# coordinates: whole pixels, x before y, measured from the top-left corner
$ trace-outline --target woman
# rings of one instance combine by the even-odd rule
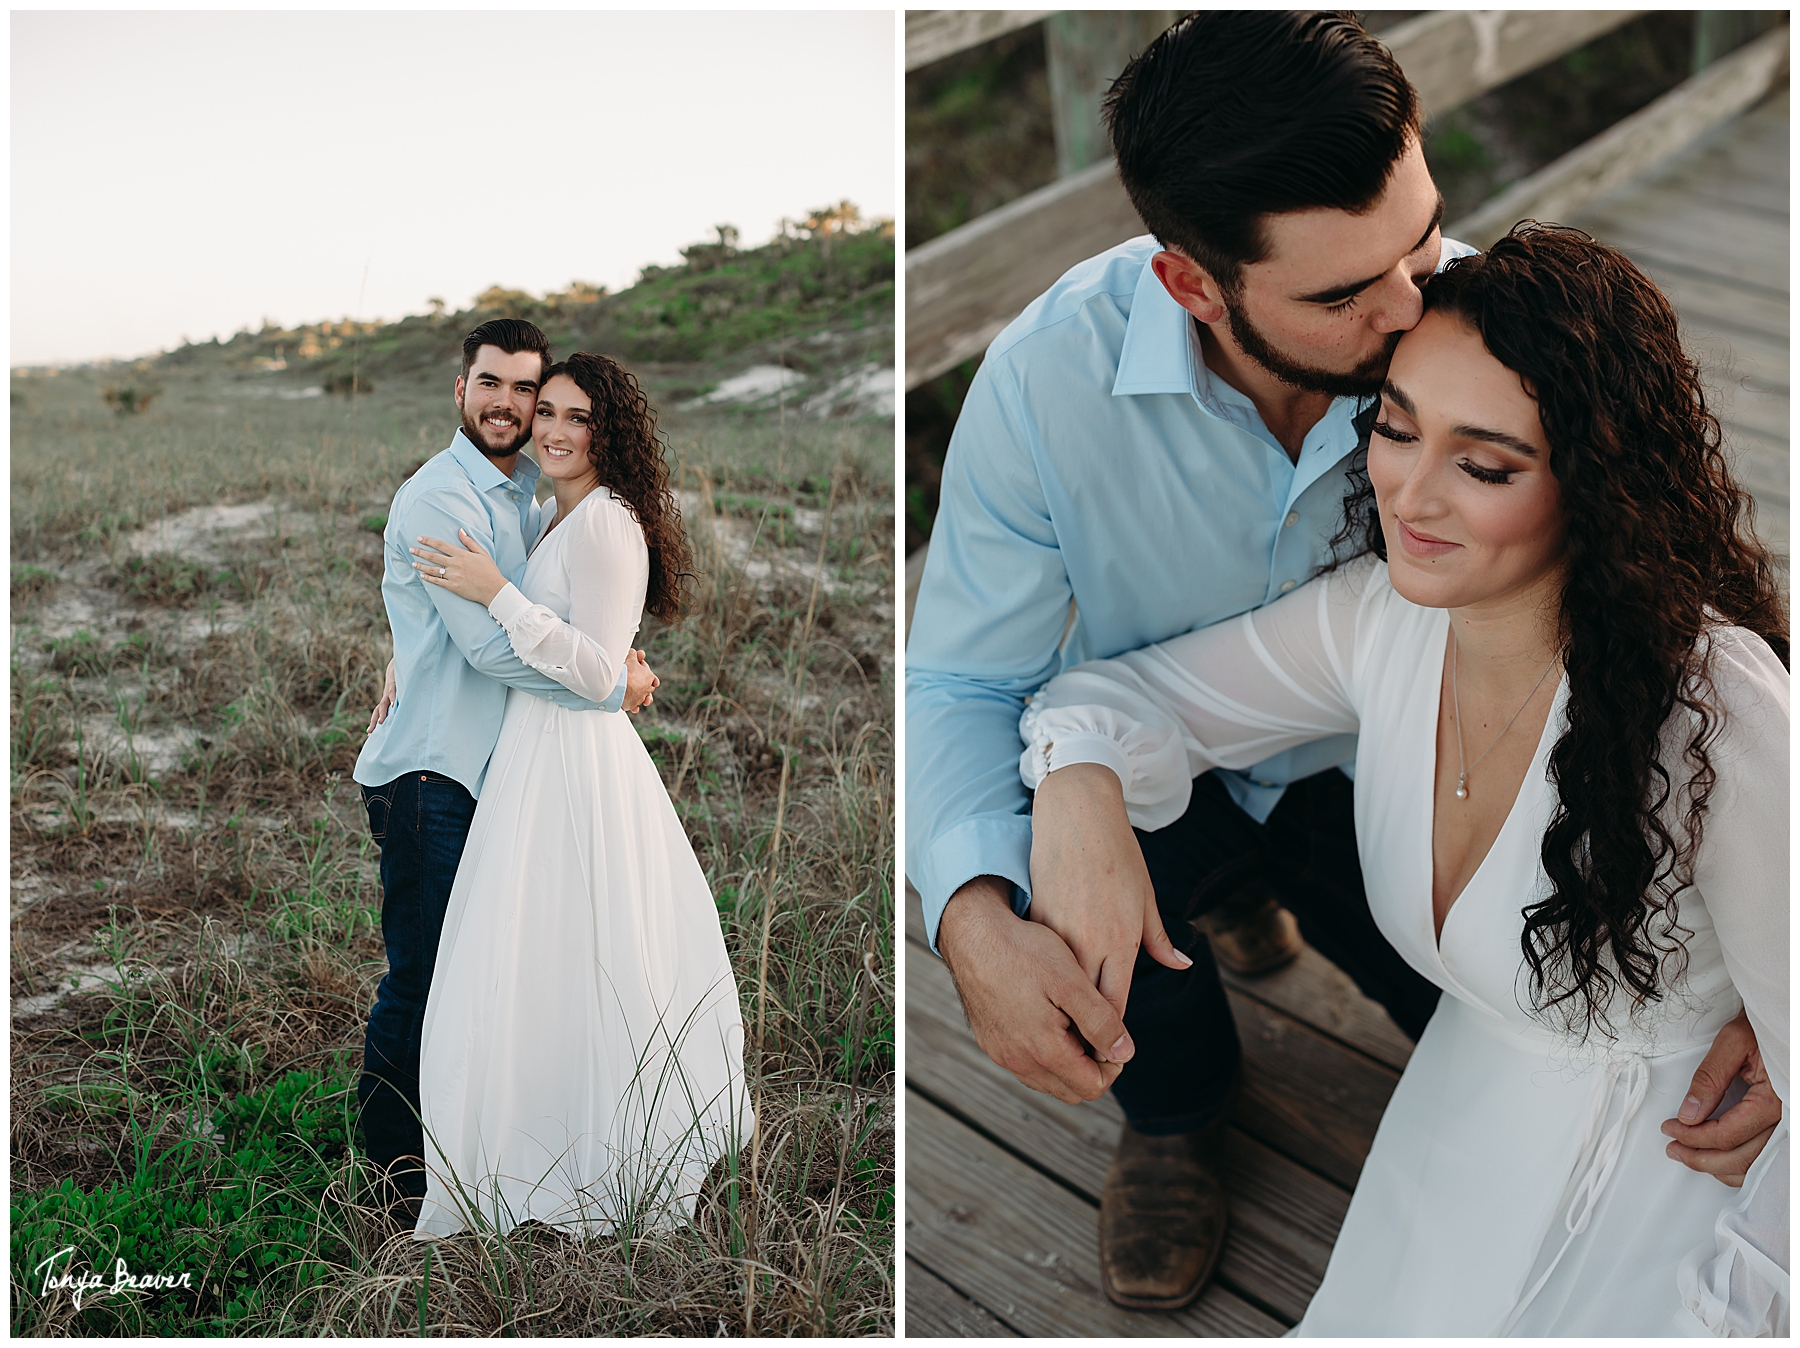
[[[622,1223],[638,1229],[690,1215],[710,1165],[749,1135],[751,1121],[743,1090],[743,1033],[734,981],[709,889],[655,767],[626,716],[599,711],[573,712],[514,689],[448,905],[423,1029],[420,1082],[429,1182],[415,1234],[421,1239],[486,1225],[504,1231],[527,1218],[592,1234]],[[537,460],[556,492],[519,588],[508,583],[479,544],[424,538],[412,551],[423,579],[487,606],[523,661],[595,702],[611,692],[645,608],[666,621],[678,617],[690,557],[649,403],[631,375],[607,358],[580,352],[546,370],[532,430]]]
[[[1594,1335],[1788,1332],[1786,1119],[1736,1192],[1667,1158],[1657,1121],[1672,1116],[1716,1031],[1745,1008],[1765,1065],[1751,1088],[1788,1095],[1787,627],[1767,553],[1737,530],[1746,499],[1732,482],[1668,302],[1623,256],[1574,231],[1526,224],[1483,256],[1458,260],[1426,286],[1424,319],[1397,345],[1367,453],[1367,484],[1346,501],[1346,538],[1362,555],[1275,603],[1232,622],[1058,676],[1033,699],[1020,725],[1038,835],[1108,807],[1151,829],[1182,815],[1193,776],[1214,766],[1241,767],[1307,740],[1358,732],[1356,831],[1374,919],[1399,953],[1446,991],[1387,1108],[1321,1285],[1299,1334]]]

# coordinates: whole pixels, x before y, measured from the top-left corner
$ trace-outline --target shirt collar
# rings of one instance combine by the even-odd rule
[[[1112,395],[1116,396],[1171,393],[1197,394],[1194,371],[1195,360],[1190,358],[1189,314],[1170,296],[1155,273],[1151,259],[1146,259],[1133,298]]]
[[[1222,419],[1235,420],[1221,404],[1228,404],[1255,416],[1254,402],[1206,368],[1191,314],[1170,296],[1147,258],[1134,293],[1112,396],[1148,394],[1186,393],[1194,397],[1203,409]],[[1352,416],[1361,402],[1356,398],[1336,397],[1325,417]]]
[[[510,479],[502,474],[494,463],[471,442],[463,430],[459,427],[449,448],[452,455],[479,491],[484,493],[496,487],[512,485],[529,494],[534,493],[540,470],[538,465],[528,456],[521,453],[516,462],[515,470]]]

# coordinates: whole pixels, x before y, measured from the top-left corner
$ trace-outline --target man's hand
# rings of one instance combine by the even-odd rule
[[[648,667],[643,649],[632,649],[628,651],[626,664],[627,686],[621,709],[634,714],[653,702],[653,690],[660,686],[660,680]]]
[[[397,700],[397,684],[394,661],[390,660],[385,670],[383,691],[379,701],[373,710],[365,733],[370,734],[385,721],[387,715]]]
[[[1743,1011],[1723,1027],[1694,1076],[1677,1118],[1664,1121],[1660,1130],[1672,1140],[1665,1151],[1691,1169],[1712,1175],[1728,1186],[1740,1188],[1751,1165],[1761,1153],[1782,1114],[1782,1102],[1773,1092],[1755,1036]],[[1735,1079],[1741,1076],[1748,1086],[1746,1094],[1716,1119],[1709,1119]]]
[[[949,965],[979,1046],[1027,1086],[1071,1104],[1096,1099],[1109,1088],[1134,1049],[1119,1014],[1097,991],[1062,940],[1044,926],[1017,918],[1010,906],[1011,883],[994,877],[979,877],[954,893],[939,924],[938,945]],[[1097,1045],[1108,1060],[1096,1061],[1087,1046]]]
[[[1140,945],[1159,963],[1178,970],[1191,966],[1191,959],[1174,948],[1161,923],[1152,884],[1126,811],[1120,781],[1113,771],[1099,764],[1076,764],[1051,772],[1039,786],[1033,805],[1032,882],[1031,919],[1061,935],[1082,970],[1121,1018],[1126,1010],[1134,965]]]

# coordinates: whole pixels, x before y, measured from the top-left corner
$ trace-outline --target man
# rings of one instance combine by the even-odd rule
[[[1211,953],[1192,923],[1222,904],[1254,913],[1272,890],[1318,947],[1416,1038],[1434,1009],[1438,990],[1402,961],[1373,928],[1356,858],[1348,777],[1355,741],[1341,738],[1197,781],[1186,817],[1149,835],[1093,805],[1034,819],[1018,775],[1018,719],[1026,697],[1059,670],[1220,621],[1276,599],[1330,560],[1351,458],[1395,343],[1421,317],[1420,285],[1447,259],[1471,250],[1440,239],[1442,204],[1423,159],[1417,97],[1390,55],[1347,14],[1200,11],[1177,23],[1128,67],[1107,99],[1120,178],[1151,233],[1074,267],[994,341],[969,392],[946,459],[940,508],[907,649],[908,868],[981,1047],[1027,1085],[1073,1103],[1113,1090],[1127,1118],[1100,1208],[1101,1263],[1106,1294],[1124,1307],[1175,1309],[1197,1297],[1222,1249],[1227,1206],[1212,1163],[1239,1069],[1240,1049]],[[1694,1168],[1741,1176],[1775,1122],[1764,1109],[1701,1125],[1754,1045],[1739,1026],[1722,1035],[1675,1135]]]
[[[355,769],[381,856],[382,925],[389,965],[370,1015],[358,1099],[368,1156],[387,1174],[394,1217],[409,1222],[426,1193],[418,1077],[422,1024],[447,903],[491,754],[499,739],[508,688],[517,688],[575,710],[641,708],[658,682],[635,651],[605,704],[589,702],[517,659],[506,633],[483,607],[421,580],[409,550],[423,536],[455,540],[460,529],[476,539],[515,584],[522,576],[540,518],[533,494],[540,469],[520,452],[528,441],[543,373],[550,363],[546,338],[524,319],[495,319],[466,336],[454,395],[463,424],[449,445],[398,489],[384,535],[383,594],[393,638],[399,697],[365,744]]]

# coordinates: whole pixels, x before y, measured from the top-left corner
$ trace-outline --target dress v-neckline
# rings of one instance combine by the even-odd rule
[[[1453,639],[1446,610],[1435,697],[1432,702],[1430,751],[1424,786],[1431,807],[1428,814],[1430,823],[1424,838],[1426,884],[1424,898],[1426,930],[1432,936],[1431,948],[1440,966],[1444,966],[1443,935],[1462,900],[1475,885],[1514,824],[1527,784],[1542,772],[1540,765],[1545,753],[1545,745],[1565,695],[1566,671],[1560,674],[1534,753],[1515,791],[1501,824],[1473,871],[1446,906],[1442,926],[1435,922],[1435,885],[1436,877],[1435,832],[1437,820],[1437,731],[1442,712],[1443,668],[1449,657],[1449,641]]]
[[[561,520],[561,516],[553,515],[549,524],[540,527],[540,531],[529,552],[527,557],[535,555]],[[573,517],[596,493],[608,489],[602,483],[582,497],[569,512],[568,517]],[[549,504],[555,504],[554,494],[550,499]]]

